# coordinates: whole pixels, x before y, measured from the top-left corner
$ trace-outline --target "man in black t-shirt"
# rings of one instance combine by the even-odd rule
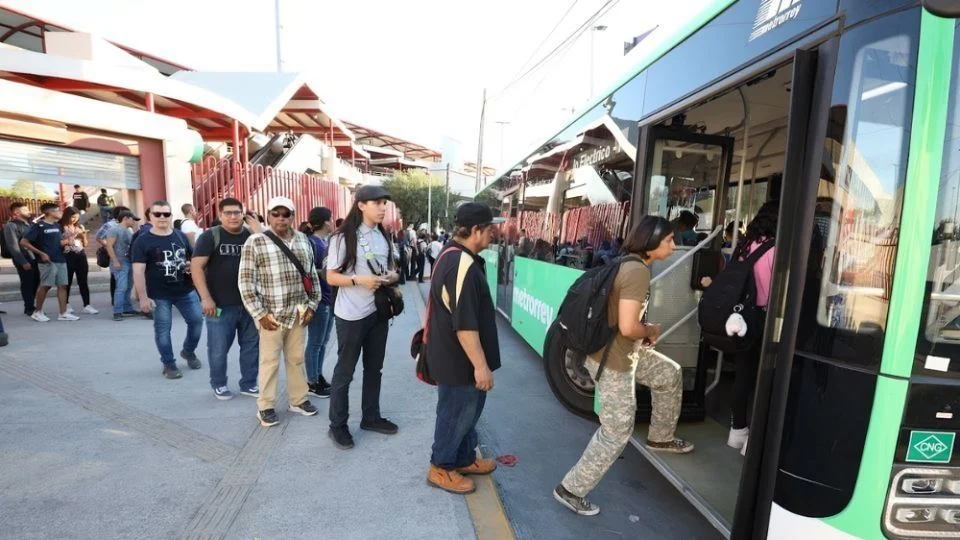
[[[244,228],[243,204],[235,198],[225,198],[218,205],[221,224],[205,231],[196,239],[194,255],[191,262],[193,280],[201,300],[201,306],[207,322],[207,346],[211,386],[217,399],[228,400],[234,396],[227,386],[227,357],[236,333],[240,349],[239,353],[241,374],[239,383],[240,393],[259,398],[257,382],[259,367],[259,334],[254,321],[244,307],[239,291],[238,280],[242,247],[252,233]],[[259,224],[254,218],[251,222],[255,232],[259,232]]]
[[[476,457],[477,436],[476,426],[484,407],[486,395],[494,386],[492,371],[501,367],[494,305],[487,283],[484,260],[479,253],[488,247],[495,232],[494,225],[503,219],[493,217],[490,207],[477,203],[465,203],[457,210],[455,237],[439,255],[430,288],[427,351],[428,367],[438,386],[438,401],[434,443],[427,480],[432,485],[454,493],[469,493],[475,490],[474,482],[463,475],[490,474],[496,467],[494,460]]]
[[[82,213],[83,215],[90,205],[87,193],[82,190],[80,185],[74,185],[75,191],[72,196],[73,207]]]
[[[154,326],[155,340],[163,365],[163,375],[169,379],[180,379],[182,374],[176,365],[171,339],[172,307],[176,307],[187,323],[188,330],[180,355],[191,369],[200,369],[202,365],[195,352],[202,334],[203,320],[199,299],[190,281],[190,259],[193,251],[184,233],[172,229],[172,211],[169,203],[165,201],[156,201],[149,208],[153,225],[151,229],[141,233],[132,245],[132,254],[134,278],[141,308],[144,313],[154,312]]]

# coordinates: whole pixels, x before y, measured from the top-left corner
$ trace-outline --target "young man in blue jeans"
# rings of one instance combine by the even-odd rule
[[[252,233],[260,232],[259,222],[255,219],[250,220],[252,232],[244,228],[244,216],[242,202],[233,198],[225,198],[218,203],[221,225],[205,230],[196,240],[191,265],[194,284],[201,299],[201,306],[207,322],[207,347],[211,386],[217,399],[229,401],[234,395],[227,386],[227,356],[236,335],[240,350],[239,356],[241,376],[239,383],[240,393],[248,396],[259,397],[257,382],[259,367],[259,335],[255,323],[244,307],[239,291],[238,280],[242,247]]]
[[[333,230],[332,211],[324,206],[311,209],[308,219],[313,232],[309,237],[314,249],[314,261],[320,281],[321,299],[316,312],[308,328],[309,333],[306,349],[306,366],[309,394],[321,398],[330,398],[330,385],[323,376],[322,371],[324,356],[334,322],[331,299],[331,288],[325,278],[325,262],[328,250],[328,239]]]
[[[113,321],[123,321],[123,314],[133,312],[134,308],[131,301],[132,281],[132,270],[130,253],[132,241],[132,229],[140,219],[131,212],[126,210],[120,212],[114,225],[107,230],[104,240],[104,245],[110,257],[110,268],[111,274],[116,284],[113,296]]]
[[[483,410],[487,394],[494,387],[493,372],[501,366],[494,304],[487,285],[484,259],[478,254],[488,247],[495,232],[495,223],[501,222],[486,205],[471,202],[463,204],[457,211],[455,236],[439,255],[432,275],[429,299],[426,346],[428,367],[438,386],[435,433],[427,480],[429,484],[453,493],[466,494],[475,490],[475,483],[465,475],[491,474],[497,466],[494,460],[477,457],[476,450],[478,439],[476,427]]]
[[[149,207],[153,227],[139,235],[132,246],[134,279],[141,308],[144,313],[154,312],[154,326],[155,340],[163,366],[163,375],[169,379],[180,379],[182,374],[176,365],[171,338],[172,308],[176,307],[187,323],[187,333],[180,354],[191,369],[200,369],[202,365],[195,352],[202,334],[203,320],[199,299],[189,279],[191,248],[186,236],[172,228],[172,211],[169,203],[165,201],[156,201]]]

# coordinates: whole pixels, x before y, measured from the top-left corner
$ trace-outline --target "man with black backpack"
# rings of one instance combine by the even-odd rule
[[[239,383],[240,394],[259,398],[259,390],[257,380],[259,368],[259,335],[254,321],[244,308],[238,284],[242,247],[252,233],[244,228],[243,204],[235,198],[225,198],[218,203],[221,224],[202,232],[197,239],[191,265],[193,281],[201,300],[201,307],[206,320],[208,360],[210,373],[210,384],[217,400],[230,400],[234,395],[227,386],[227,357],[236,335],[240,350],[239,355],[241,377]]]
[[[10,205],[11,218],[3,227],[2,239],[3,257],[12,259],[20,280],[21,295],[24,303],[24,314],[28,316],[33,315],[35,308],[35,299],[40,279],[39,271],[34,256],[30,251],[21,249],[20,242],[30,227],[31,210],[25,202],[15,202]]]

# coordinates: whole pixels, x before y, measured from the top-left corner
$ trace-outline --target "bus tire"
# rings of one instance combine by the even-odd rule
[[[543,359],[545,372],[548,383],[555,396],[566,409],[575,414],[584,418],[596,421],[597,417],[593,408],[594,399],[593,382],[583,366],[583,357],[567,349],[559,323],[555,320],[546,334]]]

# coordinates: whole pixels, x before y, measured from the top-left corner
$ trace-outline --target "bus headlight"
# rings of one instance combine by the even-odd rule
[[[960,469],[948,468],[930,468],[906,467],[895,473],[891,483],[885,508],[883,525],[888,538],[960,538],[960,496]]]

